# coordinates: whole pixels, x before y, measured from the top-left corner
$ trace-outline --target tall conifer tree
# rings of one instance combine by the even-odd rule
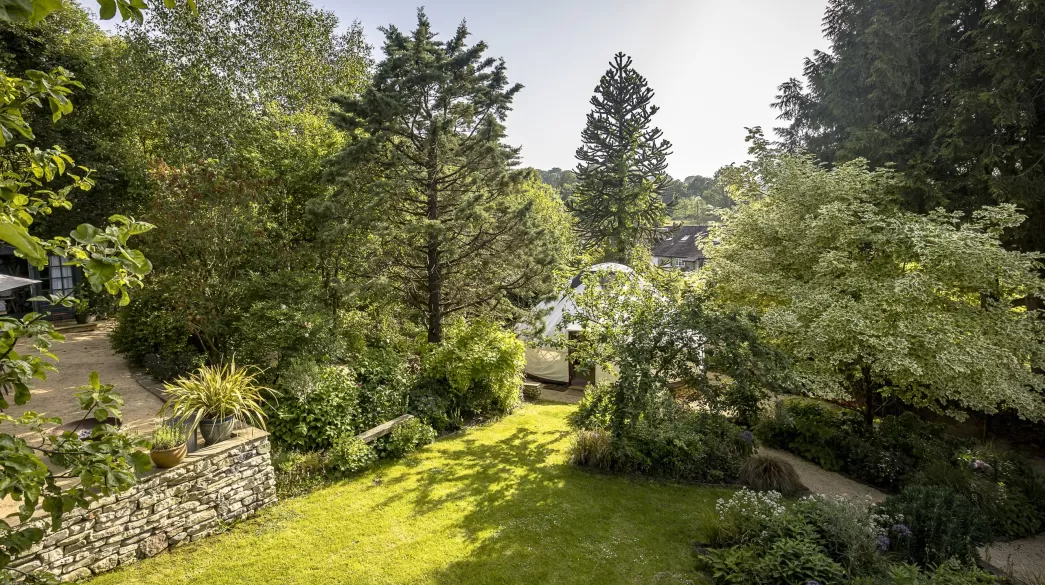
[[[541,218],[515,166],[519,149],[504,144],[505,130],[503,123],[520,85],[509,85],[504,61],[485,56],[486,43],[466,44],[468,32],[463,22],[449,41],[438,41],[423,10],[418,11],[417,29],[408,35],[391,26],[383,29],[385,58],[377,66],[372,85],[361,96],[336,98],[335,124],[353,135],[352,141],[331,166],[350,207],[348,215],[360,218],[382,252],[366,268],[394,288],[425,323],[430,343],[442,341],[444,317],[456,313],[473,314],[512,307],[512,301],[537,294],[551,283],[551,272],[560,258],[554,250],[556,235]]]
[[[590,102],[593,107],[582,135],[582,146],[577,149],[577,183],[568,207],[578,218],[577,229],[584,246],[595,251],[606,260],[630,262],[642,248],[647,250],[657,237],[667,217],[667,207],[662,197],[671,180],[666,171],[671,144],[662,137],[662,131],[651,123],[659,108],[651,103],[654,95],[645,78],[631,68],[632,58],[618,52],[601,79]]]

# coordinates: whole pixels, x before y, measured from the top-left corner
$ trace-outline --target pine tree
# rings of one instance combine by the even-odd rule
[[[1039,2],[964,0],[829,0],[823,27],[832,49],[816,53],[805,61],[804,80],[792,79],[781,85],[776,106],[787,126],[777,129],[784,145],[794,151],[808,151],[830,166],[865,157],[873,168],[892,164],[906,179],[900,195],[906,208],[923,214],[938,207],[970,212],[984,205],[1014,203],[1029,217],[1021,226],[1006,231],[1005,243],[1025,251],[1045,252],[1045,80],[1045,5]]]
[[[451,314],[475,314],[489,310],[501,310],[551,283],[550,275],[559,259],[556,230],[550,229],[521,173],[512,170],[520,149],[504,144],[505,131],[503,123],[520,85],[509,85],[504,61],[483,56],[488,46],[482,42],[467,46],[467,28],[463,22],[449,41],[438,41],[423,10],[418,11],[417,29],[407,36],[392,25],[383,29],[385,58],[377,65],[372,84],[360,97],[341,97],[334,100],[341,110],[334,115],[334,123],[354,137],[331,167],[349,206],[346,215],[360,218],[382,254],[366,268],[397,291],[407,306],[415,310],[427,327],[429,342],[442,342],[444,319]]]
[[[577,149],[577,183],[568,207],[578,218],[578,231],[583,245],[609,260],[630,262],[643,247],[647,250],[657,238],[667,217],[667,207],[662,197],[671,180],[666,171],[671,144],[662,137],[662,130],[650,125],[659,108],[651,104],[654,94],[646,80],[631,67],[632,59],[619,52],[601,79],[590,102],[593,107],[582,134],[582,146]]]

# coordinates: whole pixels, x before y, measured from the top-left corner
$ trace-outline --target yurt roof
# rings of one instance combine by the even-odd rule
[[[540,312],[548,311],[543,320],[544,329],[540,333],[546,337],[551,337],[557,333],[565,315],[575,312],[577,308],[573,300],[573,294],[583,294],[585,287],[583,280],[585,274],[609,271],[616,271],[628,273],[634,273],[633,269],[623,264],[608,262],[594,265],[586,269],[573,278],[570,283],[570,288],[573,293],[565,293],[554,301],[541,303],[536,309]],[[572,332],[580,331],[581,327],[575,323],[570,323],[565,327],[565,331]]]

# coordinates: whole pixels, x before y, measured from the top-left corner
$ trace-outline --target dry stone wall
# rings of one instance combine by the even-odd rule
[[[183,463],[171,469],[155,471],[146,476],[130,491],[98,500],[88,510],[77,510],[65,516],[61,529],[50,534],[26,556],[11,565],[23,571],[48,571],[66,581],[77,580],[155,555],[169,548],[208,536],[276,501],[274,473],[270,457],[270,445],[267,433],[250,428],[239,431],[229,440],[190,454]],[[45,526],[45,519],[35,519],[41,526]]]

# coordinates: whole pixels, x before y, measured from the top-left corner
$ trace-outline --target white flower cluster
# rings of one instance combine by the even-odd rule
[[[783,515],[787,509],[779,502],[782,498],[780,493],[774,491],[762,492],[755,492],[744,487],[734,494],[729,500],[719,499],[716,504],[716,509],[723,520],[729,515],[740,515],[764,520]]]
[[[800,501],[811,503],[823,509],[832,508],[836,510],[836,516],[849,518],[854,521],[854,525],[860,528],[865,534],[876,537],[887,533],[887,527],[902,521],[902,517],[891,517],[880,512],[880,508],[876,506],[869,496],[860,499],[841,496],[834,496],[819,494],[815,494],[803,497]]]

